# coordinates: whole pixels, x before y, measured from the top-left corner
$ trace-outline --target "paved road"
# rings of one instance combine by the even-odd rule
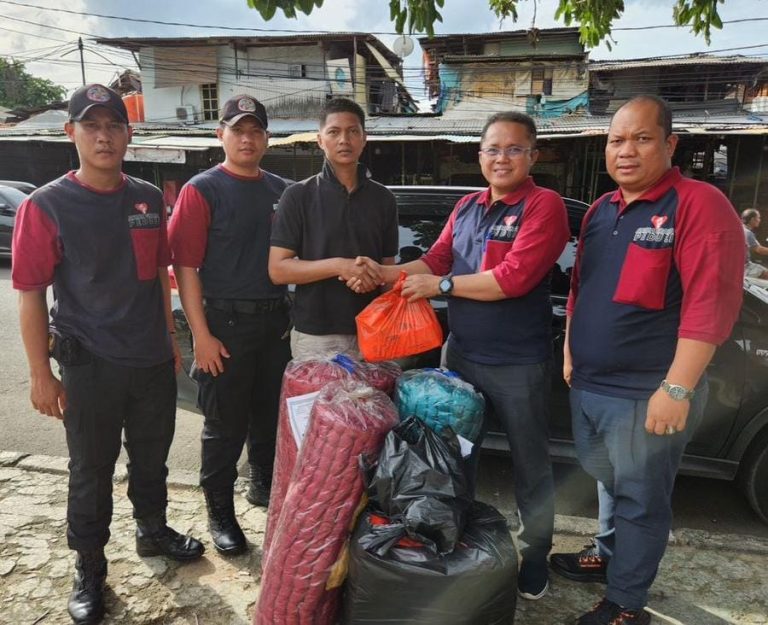
[[[9,261],[0,261],[0,450],[57,456],[67,456],[63,430],[60,423],[35,412],[29,404],[27,370],[19,329],[16,307],[16,295],[11,286]],[[720,481],[683,477],[678,480],[674,504],[677,526],[705,530],[751,534],[768,538],[768,527],[758,520],[734,484]],[[559,465],[556,470],[558,493],[556,507],[559,514],[576,516],[595,517],[597,507],[593,481],[576,467]],[[199,464],[199,435],[202,423],[200,415],[179,409],[176,433],[168,465],[173,470],[197,471]],[[514,508],[509,494],[512,481],[511,466],[506,458],[491,456],[482,460],[478,497],[506,512]]]

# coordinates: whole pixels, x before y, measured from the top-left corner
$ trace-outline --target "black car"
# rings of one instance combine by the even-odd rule
[[[34,184],[22,181],[8,180],[0,180],[0,186],[4,186],[13,188],[18,190],[26,194],[30,194],[37,188]]]
[[[756,513],[768,524],[768,281],[745,280],[743,305],[740,317],[729,338],[718,350],[707,371],[710,385],[710,394],[703,421],[687,448],[681,466],[681,473],[719,479],[738,480]],[[551,455],[555,461],[575,462],[576,458],[571,432],[568,390],[561,376],[566,301],[581,221],[587,206],[584,202],[565,198],[572,236],[554,267],[552,282],[553,332],[555,361],[551,407]],[[450,212],[459,198],[478,189],[455,187],[392,186],[398,202],[400,225],[400,244],[399,263],[414,260],[427,250],[438,236]],[[492,424],[483,444],[485,448],[503,453],[508,448],[505,435]],[[186,376],[180,382],[179,404],[185,407],[193,407],[196,388]],[[406,366],[433,366],[439,363],[439,350],[408,360]],[[189,332],[181,310],[175,310],[178,337],[191,347]],[[445,302],[435,298],[432,302],[444,326],[446,321]],[[191,364],[191,350],[185,354],[185,369]]]
[[[0,185],[0,258],[11,258],[11,244],[16,213],[23,200],[27,197],[25,193],[15,188],[7,186]]]

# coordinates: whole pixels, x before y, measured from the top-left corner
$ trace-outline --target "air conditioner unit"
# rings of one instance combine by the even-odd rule
[[[187,124],[193,124],[197,121],[195,115],[195,111],[194,106],[190,105],[185,105],[176,107],[176,118],[177,120]]]

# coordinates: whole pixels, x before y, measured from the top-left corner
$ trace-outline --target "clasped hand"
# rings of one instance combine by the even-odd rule
[[[376,289],[384,283],[382,273],[382,266],[371,258],[363,256],[359,256],[354,259],[349,259],[344,263],[343,272],[339,275],[338,279],[345,282],[348,288],[357,293],[367,293]]]

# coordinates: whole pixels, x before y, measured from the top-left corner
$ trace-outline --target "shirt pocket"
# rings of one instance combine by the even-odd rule
[[[487,240],[485,249],[482,260],[480,271],[486,271],[494,268],[503,261],[507,253],[511,250],[514,241],[509,241]]]
[[[160,232],[160,228],[135,228],[130,230],[132,241],[138,280],[144,281],[156,278],[158,266],[158,256]]]
[[[632,305],[651,310],[662,310],[665,305],[667,285],[673,258],[673,248],[650,249],[631,243],[627,251],[617,286],[613,298],[613,302]]]

